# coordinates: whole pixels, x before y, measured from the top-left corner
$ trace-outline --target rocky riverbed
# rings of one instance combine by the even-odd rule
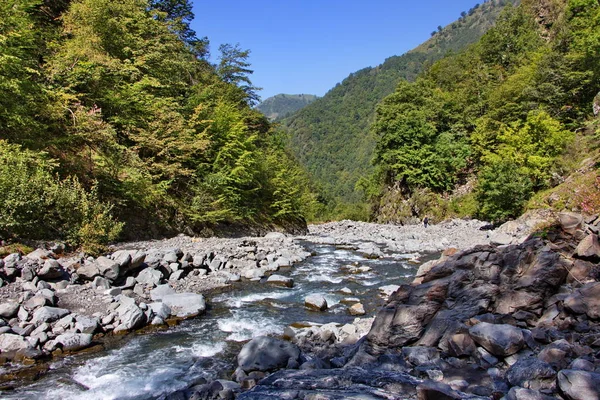
[[[151,326],[162,327],[204,314],[206,307],[205,291],[246,281],[261,281],[284,288],[294,284],[288,273],[277,274],[311,256],[301,244],[303,240],[350,249],[369,259],[398,256],[406,261],[421,263],[420,255],[445,250],[442,259],[421,264],[413,284],[381,287],[381,293],[393,296],[372,324],[373,318],[358,318],[352,323],[309,323],[288,326],[280,339],[261,338],[262,344],[251,341],[238,358],[238,367],[229,381],[192,382],[172,396],[200,398],[230,397],[245,392],[240,398],[308,398],[317,392],[328,392],[327,398],[345,398],[357,395],[367,398],[405,398],[446,395],[455,398],[539,395],[556,397],[565,393],[558,378],[569,375],[558,371],[567,367],[577,371],[584,363],[590,376],[576,372],[576,379],[595,379],[594,343],[580,342],[584,333],[594,331],[596,318],[564,306],[565,294],[572,295],[579,285],[595,283],[595,258],[574,252],[579,242],[592,241],[583,253],[593,253],[596,221],[575,218],[576,226],[564,221],[560,235],[526,241],[527,234],[548,216],[535,215],[493,230],[483,222],[455,220],[427,227],[378,225],[345,221],[310,227],[310,236],[291,237],[275,232],[263,238],[202,239],[180,236],[168,240],[127,243],[115,246],[110,254],[96,259],[60,255],[60,247],[39,249],[28,255],[12,254],[1,261],[3,286],[0,290],[0,357],[18,371],[18,363],[30,364],[102,344],[108,338]],[[554,352],[555,347],[566,353],[563,365],[548,364],[553,371],[540,369],[550,383],[546,386],[510,378],[507,370],[521,358]],[[514,280],[530,265],[556,264],[555,270],[563,271],[549,288],[540,290],[549,268],[539,266],[541,275],[530,279],[528,287]],[[523,335],[523,342],[514,345],[515,353],[501,355],[481,338],[498,330],[507,337]],[[551,320],[568,320],[555,327],[559,332],[585,327],[576,336],[551,333],[545,343],[534,330],[550,312]],[[370,267],[352,261],[336,268],[359,277],[368,275]],[[346,292],[347,313],[358,316],[365,314],[365,306]],[[279,347],[288,349],[258,368],[252,358],[265,359],[265,348]],[[304,306],[317,310],[327,309],[325,298],[307,296]],[[589,303],[589,288],[582,286],[584,299],[580,311]],[[583,268],[587,278],[569,279]],[[588,346],[591,352],[581,353],[580,346]],[[505,294],[517,292],[516,299]],[[518,267],[509,264],[518,259]]]

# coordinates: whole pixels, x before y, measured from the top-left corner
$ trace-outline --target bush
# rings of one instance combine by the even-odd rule
[[[521,214],[525,204],[533,194],[533,185],[527,174],[523,173],[519,167],[513,162],[508,160],[500,160],[484,167],[479,174],[479,181],[476,191],[476,198],[479,205],[478,216],[495,223],[499,222],[503,222],[511,218],[515,218]]]
[[[98,201],[96,190],[86,191],[76,178],[59,179],[52,173],[56,164],[42,153],[38,153],[22,149],[18,146],[0,140],[0,216],[0,234],[5,237],[20,237],[32,239],[62,239],[75,246],[82,246],[84,250],[94,254],[100,252],[105,244],[116,239],[122,229],[122,225],[111,216],[112,205]]]

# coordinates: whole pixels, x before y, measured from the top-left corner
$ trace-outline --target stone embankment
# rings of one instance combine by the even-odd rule
[[[283,266],[289,266],[311,255],[283,234],[273,233],[263,238],[249,239],[197,239],[181,236],[165,241],[130,243],[123,245],[110,254],[97,258],[61,257],[61,247],[57,246],[50,250],[38,249],[27,255],[12,254],[0,260],[0,325],[0,359],[21,361],[28,363],[38,359],[80,350],[95,344],[105,335],[126,333],[149,325],[165,326],[179,319],[191,318],[204,312],[206,305],[202,292],[212,288],[228,285],[243,278],[257,280]]]
[[[239,395],[238,399],[324,399],[359,398],[412,399],[551,399],[588,400],[600,398],[600,247],[598,240],[600,218],[564,213],[559,215],[559,223],[517,244],[509,245],[479,245],[467,250],[446,250],[440,259],[422,265],[413,283],[400,285],[377,315],[367,334],[358,340],[347,333],[354,332],[352,326],[309,328],[299,331],[288,329],[286,336],[293,342],[285,344],[285,351],[275,354],[267,349],[278,345],[276,341],[266,348],[262,338],[251,341],[240,353],[235,377],[243,388],[255,387]]]

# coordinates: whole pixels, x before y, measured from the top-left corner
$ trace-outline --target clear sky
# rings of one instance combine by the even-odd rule
[[[213,58],[217,57],[219,45],[223,43],[240,44],[241,48],[251,50],[250,61],[254,74],[250,77],[254,85],[264,89],[259,93],[263,100],[278,93],[323,95],[351,73],[366,67],[379,65],[388,57],[402,54],[428,39],[438,25],[444,26],[459,18],[461,11],[467,11],[476,4],[478,0],[418,0],[414,1],[390,0],[193,0],[195,19],[192,25],[199,37],[207,36],[211,43],[210,47]]]

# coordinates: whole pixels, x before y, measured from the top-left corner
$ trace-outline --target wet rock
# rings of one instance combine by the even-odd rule
[[[515,353],[523,347],[524,343],[524,338],[521,329],[505,324],[493,324],[482,322],[469,329],[469,333],[472,339],[491,353],[496,356],[500,356],[504,357]]]
[[[89,347],[92,341],[92,334],[80,333],[65,333],[56,337],[55,342],[56,344],[60,344],[64,351],[75,351],[79,350],[83,348]]]
[[[558,385],[560,389],[565,395],[567,399],[574,400],[600,400],[600,374],[592,372],[576,370],[561,370],[558,375]]]
[[[65,316],[71,312],[69,310],[60,308],[44,306],[39,308],[33,313],[33,317],[31,322],[36,325],[38,325],[44,322],[52,322],[57,320]]]
[[[203,296],[199,294],[189,293],[180,293],[176,294],[166,295],[161,298],[162,302],[168,306],[176,317],[183,318],[188,318],[196,316],[204,312],[206,308],[206,304]]]
[[[294,280],[292,278],[283,276],[281,275],[270,275],[266,282],[277,286],[281,286],[285,287],[292,288],[294,284]]]
[[[359,303],[355,303],[357,304],[354,304],[348,308],[348,313],[349,311],[350,315],[357,316],[365,315],[366,313],[363,304]]]
[[[307,308],[318,311],[323,311],[327,309],[328,305],[326,300],[322,295],[314,294],[306,297],[305,298],[304,303]]]
[[[298,347],[294,344],[270,337],[261,336],[253,339],[244,345],[237,358],[239,367],[245,372],[259,371],[268,372],[287,367],[290,360],[299,361],[300,351]]]

